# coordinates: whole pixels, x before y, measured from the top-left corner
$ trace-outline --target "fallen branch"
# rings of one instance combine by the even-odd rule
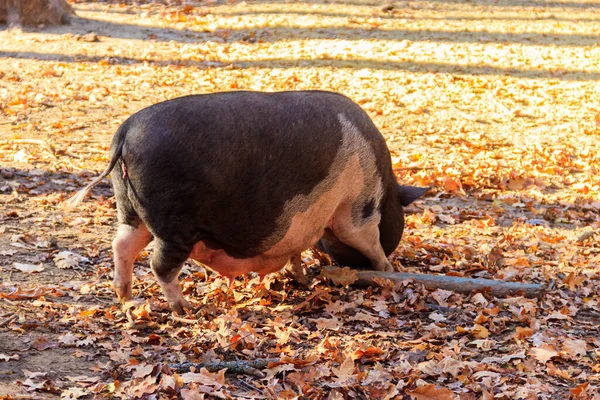
[[[245,361],[241,360],[237,361],[213,361],[205,363],[191,363],[169,364],[169,367],[179,373],[189,372],[192,367],[198,370],[205,368],[210,372],[216,372],[226,368],[228,373],[233,373],[249,375],[263,378],[266,375],[259,369],[264,369],[271,363],[276,363],[281,360],[277,358],[273,359],[260,359],[249,361]]]
[[[529,298],[542,296],[545,290],[544,286],[539,284],[529,284],[514,282],[499,281],[486,279],[457,277],[452,276],[395,272],[367,271],[360,270],[356,272],[359,279],[353,284],[356,286],[372,286],[377,285],[374,279],[387,279],[396,282],[412,279],[417,283],[423,284],[427,289],[442,289],[449,290],[460,293],[470,293],[474,291],[488,291],[492,296],[499,297],[508,297],[514,295],[522,295]]]

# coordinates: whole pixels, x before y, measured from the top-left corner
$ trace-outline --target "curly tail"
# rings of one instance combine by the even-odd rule
[[[94,186],[107,176],[114,168],[118,160],[121,156],[128,125],[126,121],[117,131],[114,136],[112,141],[110,153],[110,161],[108,167],[102,172],[103,173],[82,189],[77,192],[62,204],[65,208],[69,209],[74,208],[80,204]]]

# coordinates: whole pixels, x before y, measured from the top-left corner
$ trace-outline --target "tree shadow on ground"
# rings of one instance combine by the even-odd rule
[[[296,69],[311,68],[368,69],[395,71],[409,71],[415,73],[442,73],[462,75],[475,75],[479,76],[496,75],[518,78],[541,79],[555,79],[569,81],[593,81],[600,80],[600,72],[581,70],[561,70],[557,71],[508,67],[465,65],[435,62],[413,61],[392,61],[372,59],[355,59],[351,58],[341,59],[336,58],[298,59],[275,58],[271,59],[253,60],[216,61],[212,60],[202,61],[166,59],[123,57],[80,54],[71,55],[67,54],[27,52],[12,52],[0,51],[0,57],[65,62],[87,62],[94,63],[102,61],[112,65],[130,65],[147,63],[160,66],[178,66],[195,67],[200,69],[219,68],[237,69],[241,70],[250,69]]]
[[[222,43],[242,42],[248,44],[300,40],[371,40],[394,41],[409,45],[413,42],[488,44],[515,44],[546,46],[595,46],[600,40],[600,35],[588,34],[484,32],[473,32],[429,29],[425,30],[391,29],[364,29],[356,27],[302,27],[276,26],[236,29],[219,29],[208,31],[170,28],[124,24],[76,17],[71,25],[45,28],[42,33],[61,35],[69,33],[75,35],[83,35],[91,31],[99,35],[101,42],[103,36],[129,40],[133,39],[160,42],[176,42],[190,44],[211,42]],[[468,75],[494,75],[538,79],[555,79],[573,81],[600,80],[600,71],[565,69],[558,70],[481,65],[454,64],[436,61],[416,61],[400,59],[396,60],[369,59],[355,56],[350,48],[346,57],[324,56],[305,59],[300,56],[295,59],[284,57],[279,58],[222,60],[213,58],[196,60],[117,56],[110,54],[101,54],[103,47],[90,43],[88,54],[66,54],[26,51],[0,51],[0,57],[68,62],[103,62],[122,65],[145,63],[162,66],[188,66],[202,69],[223,67],[239,69],[266,68],[290,69],[295,68],[326,68],[396,70],[420,73],[442,73]],[[527,2],[510,2],[514,5],[539,3]],[[36,27],[30,31],[40,31]]]
[[[300,40],[346,40],[351,41],[368,40],[453,43],[481,43],[516,44],[546,46],[567,46],[574,47],[595,46],[600,40],[600,35],[592,34],[583,34],[528,32],[523,33],[433,29],[424,30],[364,28],[349,26],[296,27],[271,25],[267,27],[253,27],[240,29],[230,28],[222,28],[211,30],[199,28],[195,30],[191,29],[178,29],[150,26],[125,24],[75,17],[70,25],[59,26],[44,28],[43,33],[52,34],[85,34],[93,31],[98,35],[122,39],[151,40],[161,42],[199,43],[212,41],[225,42],[246,41],[250,42],[273,43],[281,41]],[[36,28],[23,28],[30,31],[40,31]]]
[[[202,7],[199,11],[222,16],[250,16],[271,15],[296,16],[316,16],[338,18],[362,18],[388,20],[418,20],[445,21],[560,21],[577,23],[580,22],[600,22],[600,17],[594,18],[579,16],[575,18],[563,18],[552,14],[546,15],[537,15],[533,16],[521,15],[517,16],[513,15],[507,16],[486,14],[484,15],[463,15],[457,16],[449,15],[439,16],[435,15],[429,16],[413,15],[413,8],[399,8],[395,7],[392,11],[382,11],[380,5],[368,5],[373,7],[372,12],[333,12],[315,8],[308,10],[298,10],[294,9],[280,10],[273,9],[255,10],[246,10],[238,9],[227,11],[216,9],[210,6]],[[129,9],[103,8],[95,8],[88,6],[87,10],[101,11],[111,14],[121,14],[134,15],[139,13]],[[263,2],[266,5],[279,3]],[[249,6],[258,2],[248,2]]]

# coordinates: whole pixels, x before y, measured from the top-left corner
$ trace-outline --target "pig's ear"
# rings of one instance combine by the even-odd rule
[[[400,202],[402,206],[406,207],[407,206],[427,192],[431,188],[425,188],[409,186],[398,185],[398,197]]]

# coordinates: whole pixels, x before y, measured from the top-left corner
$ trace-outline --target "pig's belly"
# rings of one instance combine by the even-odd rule
[[[215,248],[215,241],[200,241],[196,243],[189,257],[204,264],[220,274],[231,279],[251,272],[255,272],[262,276],[281,270],[290,259],[316,243],[323,235],[326,227],[332,228],[333,218],[327,219],[319,224],[304,230],[298,228],[306,228],[305,219],[300,216],[296,216],[290,228],[281,240],[270,249],[257,256],[245,258],[237,258],[230,255],[222,248]]]
[[[205,242],[201,241],[196,243],[190,255],[191,258],[204,264],[221,275],[230,279],[253,272],[257,273],[262,277],[270,273],[278,271],[282,269],[292,256],[299,254],[303,249],[292,251],[280,251],[275,247],[267,252],[257,256],[246,258],[236,258],[228,255],[226,251],[222,249],[214,249],[207,246]],[[310,244],[305,247],[310,247]]]

